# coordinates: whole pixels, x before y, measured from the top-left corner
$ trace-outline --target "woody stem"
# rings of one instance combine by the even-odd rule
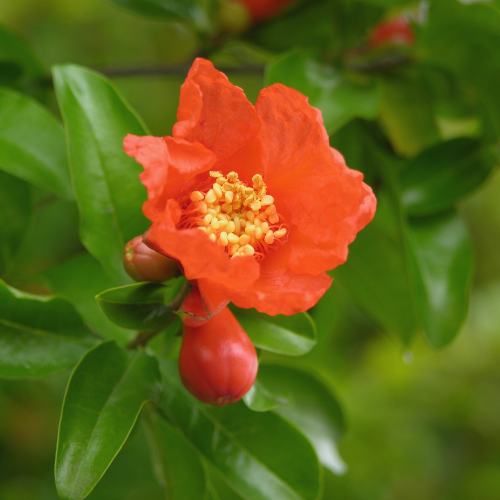
[[[141,347],[145,347],[149,341],[150,341],[176,319],[178,317],[173,313],[178,310],[189,293],[192,287],[192,286],[187,279],[183,286],[174,300],[167,304],[167,306],[172,312],[172,313],[162,325],[156,329],[151,331],[140,331],[137,335],[125,348],[128,350],[132,350]]]

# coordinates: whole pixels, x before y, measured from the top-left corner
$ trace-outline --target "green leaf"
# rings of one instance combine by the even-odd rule
[[[67,65],[54,67],[53,74],[56,91],[67,132],[71,172],[80,214],[80,232],[82,241],[90,253],[99,260],[105,269],[115,281],[121,284],[129,283],[130,279],[123,269],[122,261],[124,245],[130,240],[145,231],[149,223],[142,214],[142,204],[146,197],[146,192],[137,177],[142,169],[135,159],[128,157],[123,150],[123,140],[127,134],[146,135],[147,131],[138,117],[125,102],[113,85],[97,73],[78,66]]]
[[[275,391],[270,390],[259,378],[259,373],[253,385],[243,398],[244,403],[253,411],[269,411],[279,406],[289,406],[292,402],[292,398],[291,393],[279,389]]]
[[[273,411],[295,425],[309,440],[313,445],[322,465],[336,474],[344,473],[346,468],[338,453],[336,444],[339,438],[343,434],[345,427],[344,419],[340,405],[330,391],[314,377],[302,371],[278,366],[263,365],[259,366],[258,381],[271,392],[288,392],[291,396],[291,404],[284,406],[277,406]]]
[[[222,474],[213,466],[209,462],[205,461],[205,465],[209,479],[209,490],[211,495],[210,500],[244,500],[244,498],[240,495],[233,489],[229,485]]]
[[[69,258],[77,253],[82,253],[84,249],[78,237],[78,210],[75,202],[47,198],[41,198],[37,203],[36,209],[33,214],[33,220],[30,224],[12,265],[9,269],[9,281],[29,279],[34,275]]]
[[[209,495],[208,499],[211,500],[220,500],[220,496],[218,495],[217,491],[213,485],[211,484],[213,483],[209,483],[208,486]]]
[[[0,378],[35,378],[47,376],[61,371],[75,364],[85,352],[95,341],[71,305],[61,298],[41,297],[21,292],[8,286],[0,279]]]
[[[90,328],[106,339],[115,341],[120,345],[125,345],[131,340],[132,334],[110,322],[103,313],[95,300],[95,296],[104,290],[114,287],[116,283],[106,274],[98,261],[88,254],[81,254],[47,270],[42,275],[48,280],[50,289],[55,293],[65,298],[71,302]]]
[[[233,489],[244,498],[248,500],[316,500],[320,491],[320,472],[317,458],[311,446],[304,436],[294,427],[272,412],[257,413],[250,410],[241,402],[223,407],[211,407],[200,402],[188,394],[182,387],[175,363],[164,362],[161,366],[165,388],[164,397],[161,406],[167,417],[211,464],[216,467]]]
[[[416,331],[423,330],[429,341],[436,348],[451,341],[458,331],[466,314],[470,282],[471,260],[468,237],[460,220],[445,214],[433,218],[407,219],[399,201],[395,181],[385,177],[391,188],[387,191],[379,191],[377,212],[374,219],[356,238],[349,248],[349,257],[345,264],[334,271],[334,275],[355,301],[389,332],[397,335],[407,344]],[[377,161],[388,172],[394,172],[395,168],[389,168],[391,161],[380,154]]]
[[[412,156],[435,143],[440,139],[432,105],[431,97],[423,86],[413,79],[391,75],[384,75],[380,80],[382,92],[382,99],[380,109],[380,120],[396,152],[405,156]]]
[[[148,331],[156,330],[166,323],[173,313],[172,309],[168,305],[177,295],[185,280],[181,278],[171,280],[165,285],[158,283],[140,283],[112,289],[100,293],[96,298],[100,308],[109,320],[121,327],[133,330]]]
[[[165,490],[165,497],[169,500],[207,500],[208,490],[206,473],[199,456],[193,448],[178,431],[173,428],[161,417],[155,412],[149,412],[147,424],[149,442],[157,477]]]
[[[59,122],[44,108],[33,99],[11,90],[0,88],[0,169],[23,179],[64,199],[73,200],[73,194],[67,161],[65,139],[63,129]]]
[[[131,431],[145,402],[158,397],[160,375],[156,360],[141,351],[129,353],[119,348],[112,342],[106,342],[97,346],[85,355],[75,369],[70,379],[64,400],[59,430],[55,469],[56,486],[61,499],[68,500],[83,499],[89,494],[105,472],[123,445]]]
[[[422,153],[407,164],[401,176],[402,201],[409,215],[426,215],[449,209],[462,197],[483,183],[497,162],[497,156],[491,151],[482,147],[480,142],[465,138],[459,138],[438,145]]]
[[[156,20],[163,20],[168,21],[177,20],[186,21],[192,23],[202,31],[207,31],[210,27],[210,21],[200,2],[195,0],[111,0],[112,2],[138,13],[152,18]]]
[[[242,309],[231,306],[232,310],[242,327],[248,335],[256,347],[273,352],[289,355],[301,355],[310,351],[316,343],[316,329],[312,318],[306,313],[301,313],[291,316],[278,315],[276,316],[269,316],[252,309]]]
[[[485,112],[494,123],[496,130],[493,142],[498,142],[500,135],[500,96],[498,92],[498,76],[500,69],[500,61],[497,48],[500,42],[500,8],[490,2],[463,2],[455,0],[442,0],[431,3],[428,13],[428,20],[424,29],[419,32],[419,49],[421,59],[434,66],[441,67],[460,82],[460,86],[467,90],[469,96],[477,97],[483,104]]]
[[[150,452],[148,444],[148,438],[144,423],[144,418],[139,417],[140,422],[135,425],[128,439],[102,478],[87,498],[91,500],[142,500],[146,499],[155,500],[165,499],[162,488],[155,476],[150,458]],[[54,490],[50,500],[58,498]]]
[[[321,63],[304,52],[295,50],[277,59],[266,68],[265,87],[274,83],[280,83],[298,90],[309,98],[309,104],[321,110],[326,130],[330,135],[355,117],[362,117],[368,119],[376,118],[380,100],[380,93],[377,86],[372,82],[362,85],[350,80],[332,67]]]
[[[6,173],[0,171],[0,213],[4,214],[0,219],[0,275],[4,274],[13,260],[21,244],[31,218],[33,201],[31,188],[27,183]]]
[[[421,307],[420,314],[425,337],[433,347],[441,347],[452,341],[458,332],[464,321],[467,313],[473,266],[473,260],[470,240],[464,224],[456,212],[450,212],[439,216],[417,219],[412,219],[409,228],[409,236],[422,279],[422,285],[419,290]]]
[[[333,275],[354,300],[358,304],[387,331],[396,335],[407,344],[418,328],[418,321],[414,303],[413,288],[414,265],[408,252],[408,248],[405,244],[405,235],[402,230],[401,219],[394,215],[387,194],[379,191],[377,211],[372,222],[357,235],[355,241],[349,245],[349,253],[347,262],[333,271]]]

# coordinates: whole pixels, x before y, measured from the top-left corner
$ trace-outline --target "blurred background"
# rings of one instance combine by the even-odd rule
[[[405,346],[358,307],[338,280],[312,313],[318,324],[319,343],[310,354],[294,360],[295,366],[307,367],[328,383],[339,398],[349,427],[339,444],[339,452],[346,465],[344,474],[336,476],[326,471],[324,498],[348,500],[500,500],[500,263],[500,176],[495,168],[485,182],[457,205],[471,235],[475,265],[468,318],[454,342],[435,351],[419,336]],[[154,135],[170,135],[178,103],[179,90],[192,59],[205,52],[208,41],[188,24],[143,18],[104,0],[0,0],[0,25],[24,38],[35,52],[46,71],[54,64],[75,63],[99,70],[111,77],[129,102],[143,118]],[[42,381],[0,381],[0,500],[56,500],[53,472],[57,425],[69,371]],[[152,474],[144,435],[139,424],[124,448],[89,498],[96,500],[137,500],[162,498],[162,492]],[[271,60],[276,48],[234,40],[227,33],[225,42],[210,54],[218,67],[224,67],[231,81],[243,89],[253,103],[264,83],[263,65]],[[48,77],[42,88],[28,90],[58,115],[56,102]],[[354,14],[369,21],[372,12],[364,2]],[[81,249],[69,236],[65,256]],[[29,272],[44,270],[51,262],[37,261]],[[173,74],[161,74],[166,66],[174,66]],[[369,31],[356,27],[360,40]],[[237,498],[228,489],[222,499]],[[67,226],[76,225],[68,214]]]

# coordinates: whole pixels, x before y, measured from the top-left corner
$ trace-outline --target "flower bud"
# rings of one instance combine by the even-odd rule
[[[295,0],[232,0],[243,5],[248,9],[254,22],[260,22],[275,16],[282,12],[288,4],[292,4]]]
[[[220,406],[236,402],[251,388],[256,378],[258,367],[257,355],[254,346],[247,335],[229,309],[225,307],[222,311],[200,326],[196,328],[185,326],[179,358],[179,370],[182,381],[187,390],[197,398],[202,401],[213,405]]]
[[[174,277],[178,274],[178,269],[174,260],[156,252],[145,245],[142,240],[142,236],[137,236],[126,244],[124,252],[123,263],[126,271],[133,280],[138,281],[155,281],[159,282],[168,280]]]
[[[409,46],[415,44],[415,37],[411,25],[402,15],[393,19],[378,24],[372,32],[368,42],[370,47],[375,48],[383,45],[402,46]]]

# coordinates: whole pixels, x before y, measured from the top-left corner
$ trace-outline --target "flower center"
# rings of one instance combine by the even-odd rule
[[[214,242],[221,246],[232,257],[245,255],[254,256],[259,260],[265,257],[266,253],[278,244],[282,242],[288,231],[282,217],[277,213],[273,197],[266,193],[267,188],[260,174],[254,175],[252,179],[253,187],[248,186],[240,181],[236,172],[229,172],[225,178],[219,171],[211,171],[209,180],[204,188],[192,192],[182,205],[183,211],[178,227],[183,229],[196,228],[203,232]]]

